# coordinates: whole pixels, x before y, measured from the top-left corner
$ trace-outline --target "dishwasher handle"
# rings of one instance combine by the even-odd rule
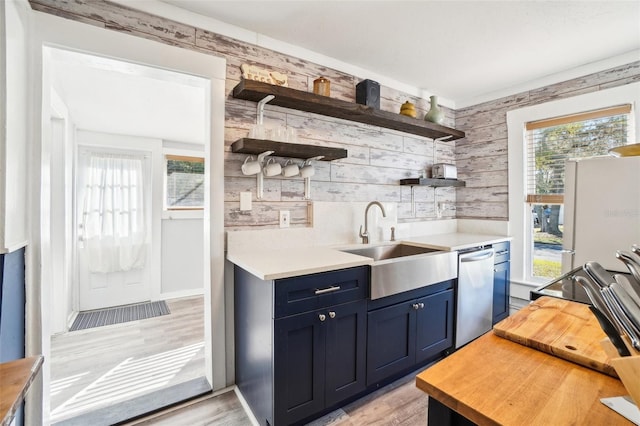
[[[490,252],[485,252],[481,254],[473,256],[468,256],[460,257],[460,262],[473,262],[480,261],[492,258],[494,256],[494,252],[492,251],[488,251]]]

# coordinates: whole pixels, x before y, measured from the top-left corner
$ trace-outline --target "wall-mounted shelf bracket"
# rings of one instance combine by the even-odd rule
[[[262,170],[256,175],[257,182],[256,195],[256,199],[260,200],[264,197],[264,175]],[[264,158],[274,153],[274,151],[266,151],[260,154],[259,153],[257,160],[260,164],[262,169],[263,164]]]
[[[434,213],[438,213],[436,197],[436,189],[440,187],[464,187],[466,182],[455,179],[445,179],[423,178],[408,178],[400,180],[400,185],[407,185],[411,186],[411,196],[412,214],[414,218],[416,213],[415,208],[415,199],[414,190],[415,186],[429,186],[434,188]]]
[[[276,97],[273,95],[267,95],[261,100],[257,103],[257,124],[259,125],[263,124],[263,119],[264,109],[264,105]]]

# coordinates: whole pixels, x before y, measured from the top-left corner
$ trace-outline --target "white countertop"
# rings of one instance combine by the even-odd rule
[[[423,236],[408,238],[402,241],[412,245],[421,246],[440,250],[453,251],[462,250],[479,246],[486,245],[511,240],[511,237],[494,235],[459,233],[452,233],[448,234],[443,234]]]
[[[262,280],[271,280],[373,264],[373,259],[340,251],[335,247],[306,247],[271,250],[259,249],[247,251],[237,251],[228,253],[226,257],[229,261],[251,273]],[[396,242],[448,251],[453,251],[510,240],[510,237],[493,235],[456,233],[450,233],[406,238]],[[348,248],[365,247],[361,244],[348,246]],[[372,244],[372,245],[391,244],[390,242]]]
[[[340,251],[336,249],[323,247],[309,247],[307,248],[297,248],[273,250],[260,250],[229,253],[226,258],[236,265],[241,267],[262,280],[270,280],[323,272],[371,264],[373,259]]]

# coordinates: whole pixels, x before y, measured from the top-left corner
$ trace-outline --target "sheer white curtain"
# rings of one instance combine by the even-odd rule
[[[82,233],[90,271],[103,273],[123,271],[142,268],[145,264],[147,228],[144,203],[143,156],[137,156],[114,154],[91,153],[83,207]]]

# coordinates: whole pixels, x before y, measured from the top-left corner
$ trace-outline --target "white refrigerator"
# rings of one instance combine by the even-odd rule
[[[614,256],[617,250],[629,250],[633,244],[640,244],[640,157],[614,157],[606,156],[566,161],[565,178],[564,221],[562,267],[563,274],[590,261],[596,261],[606,269],[615,271],[628,272],[625,265]]]

